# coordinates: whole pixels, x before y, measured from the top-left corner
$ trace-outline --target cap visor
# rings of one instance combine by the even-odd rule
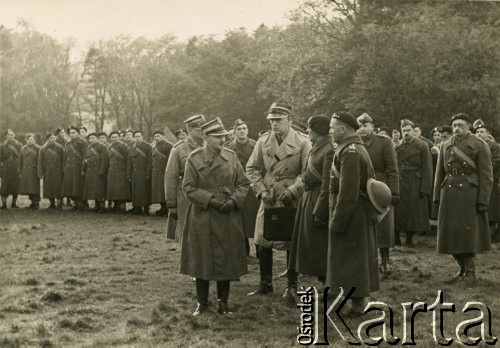
[[[271,119],[281,119],[289,117],[287,116],[289,115],[277,114],[268,114],[267,118],[268,120]]]

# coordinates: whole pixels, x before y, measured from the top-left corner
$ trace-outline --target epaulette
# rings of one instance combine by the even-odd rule
[[[190,157],[191,156],[195,154],[198,153],[204,149],[204,147],[200,147],[198,148],[197,148],[190,153]]]
[[[259,138],[263,137],[270,134],[271,131],[269,130],[261,134],[259,134]]]
[[[187,140],[183,139],[185,140],[180,140],[173,145],[174,148],[185,142]]]
[[[223,147],[222,149],[227,151],[228,152],[235,154],[236,154],[233,150],[226,147]]]

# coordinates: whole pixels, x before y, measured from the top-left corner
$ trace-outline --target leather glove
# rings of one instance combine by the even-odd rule
[[[260,197],[263,202],[268,206],[272,206],[274,203],[272,199],[267,191],[263,191],[265,192],[262,192]]]
[[[483,213],[487,212],[488,208],[488,206],[483,204],[477,204],[477,209],[478,213]]]
[[[314,225],[317,227],[323,227],[327,225],[327,221],[315,215],[313,215],[314,217]]]
[[[220,200],[215,198],[211,198],[208,204],[208,207],[214,209],[218,210],[225,204]]]
[[[287,189],[280,195],[279,200],[286,206],[284,207],[288,207],[293,206],[294,200],[294,198],[292,192],[289,190]]]
[[[178,219],[178,214],[177,209],[175,206],[174,208],[170,208],[169,211],[169,216],[170,216],[175,219]]]
[[[228,213],[233,210],[237,207],[235,201],[232,199],[230,199],[224,203],[219,209],[219,211],[224,213]]]
[[[400,202],[400,198],[398,194],[392,194],[392,198],[391,203],[392,206],[395,206],[399,205]]]

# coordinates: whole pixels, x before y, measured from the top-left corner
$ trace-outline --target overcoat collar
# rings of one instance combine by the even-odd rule
[[[265,143],[264,146],[265,151],[272,156],[274,162],[278,162],[291,155],[297,152],[299,148],[297,139],[298,135],[294,129],[290,127],[289,131],[287,135],[280,145],[277,140],[276,135],[273,131],[270,132],[268,138]]]

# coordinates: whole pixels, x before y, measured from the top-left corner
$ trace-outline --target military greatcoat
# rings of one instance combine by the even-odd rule
[[[298,202],[297,211],[290,250],[289,268],[294,269],[301,274],[305,274],[324,278],[326,274],[326,261],[328,246],[328,226],[316,226],[314,222],[314,215],[327,222],[329,215],[328,207],[330,170],[332,163],[334,150],[333,139],[329,136],[324,136],[321,141],[313,145],[309,155],[306,169],[302,176],[303,188],[303,193]]]
[[[261,194],[265,191],[269,192],[270,196],[275,202],[272,207],[282,207],[283,203],[278,198],[286,189],[290,190],[297,201],[301,194],[301,174],[306,167],[311,144],[308,138],[291,128],[286,136],[279,145],[275,132],[271,131],[264,134],[259,138],[252,154],[247,164],[246,171],[256,196],[260,198]],[[275,246],[281,248],[290,246],[282,243],[273,243],[264,239],[264,214],[265,204],[261,201],[257,215],[255,228],[254,241],[258,246],[269,247]]]
[[[243,209],[241,209],[244,228],[246,237],[251,238],[254,236],[255,228],[256,217],[259,206],[259,202],[253,190],[248,190],[247,196],[244,202]],[[243,145],[235,140],[228,143],[226,147],[232,150],[236,153],[241,164],[243,168],[246,168],[246,165],[255,147],[256,141],[252,139],[248,139]]]
[[[130,185],[127,174],[127,167],[129,155],[129,146],[121,141],[110,143],[108,150],[109,158],[109,167],[107,179],[107,197],[108,201],[125,201],[130,200]]]
[[[396,155],[391,139],[384,136],[374,134],[371,136],[363,139],[367,151],[370,157],[375,173],[375,178],[387,184],[393,194],[399,195],[399,176]],[[394,212],[392,206],[391,210],[381,222],[375,226],[377,234],[378,248],[393,248],[395,240],[394,227]]]
[[[38,174],[39,178],[43,178],[43,197],[49,199],[57,199],[62,197],[63,166],[64,150],[63,146],[56,142],[52,143],[47,143],[40,148],[38,160]]]
[[[493,173],[490,152],[486,143],[469,132],[464,136],[459,138],[455,135],[451,136],[441,147],[438,160],[434,190],[434,201],[439,203],[437,248],[439,253],[448,254],[474,253],[491,249],[490,234],[487,213],[478,213],[478,203],[488,207],[493,183]]]
[[[62,195],[66,197],[82,198],[85,178],[82,174],[83,161],[88,144],[87,142],[79,137],[76,137],[67,142],[65,146],[64,167],[64,175],[62,187]]]
[[[4,196],[13,195],[17,195],[19,191],[19,177],[17,171],[19,156],[21,150],[22,144],[16,140],[6,140],[0,147],[0,179],[1,177],[0,195]]]
[[[400,185],[400,203],[396,209],[396,218],[397,228],[404,231],[418,232],[430,230],[429,213],[427,199],[429,199],[432,191],[432,181],[433,173],[431,156],[428,144],[413,136],[410,140],[404,140],[401,144],[396,147]]]
[[[182,242],[182,233],[184,229],[184,222],[187,210],[188,202],[182,190],[182,183],[187,157],[196,149],[203,145],[196,142],[189,138],[177,142],[174,146],[170,153],[165,172],[164,180],[166,203],[167,208],[177,208],[177,218],[173,217],[169,212],[167,227],[167,238],[174,239],[178,242]]]
[[[493,140],[487,142],[491,152],[492,163],[493,169],[493,185],[488,208],[488,212],[489,222],[496,223],[500,222],[500,145]]]
[[[86,151],[83,168],[82,169],[85,174],[84,197],[85,200],[92,200],[103,201],[106,199],[107,187],[107,178],[109,163],[108,149],[105,145],[98,141],[89,145]]]
[[[331,184],[329,238],[328,242],[327,273],[325,286],[330,286],[333,290],[338,292],[341,286],[345,291],[349,291],[352,287],[357,287],[352,297],[367,297],[370,293],[379,289],[378,257],[377,244],[373,223],[374,210],[366,193],[366,185],[368,177],[374,177],[374,172],[367,152],[360,137],[356,135],[346,138],[340,143],[334,154]]]
[[[20,153],[18,163],[18,174],[20,175],[20,179],[19,194],[24,195],[22,194],[28,195],[33,194],[40,195],[40,179],[38,176],[38,159],[39,151],[40,147],[36,144],[30,145],[27,144],[22,147]]]
[[[165,198],[164,179],[167,163],[172,147],[171,143],[163,139],[161,139],[155,143],[152,149],[152,203],[165,203]]]
[[[249,187],[249,182],[235,153],[231,150],[223,148],[219,154],[215,154],[205,147],[196,150],[188,157],[183,182],[183,189],[189,201],[183,233],[181,255],[181,273],[194,277],[206,280],[236,280],[247,272],[246,250],[240,209],[241,209]],[[228,213],[223,213],[208,206],[209,202],[212,196],[224,201],[233,199],[238,208]]]
[[[135,207],[149,206],[151,203],[151,184],[152,162],[152,148],[150,144],[142,140],[133,145],[130,150],[128,165],[128,177],[131,183],[131,193],[132,205]]]

